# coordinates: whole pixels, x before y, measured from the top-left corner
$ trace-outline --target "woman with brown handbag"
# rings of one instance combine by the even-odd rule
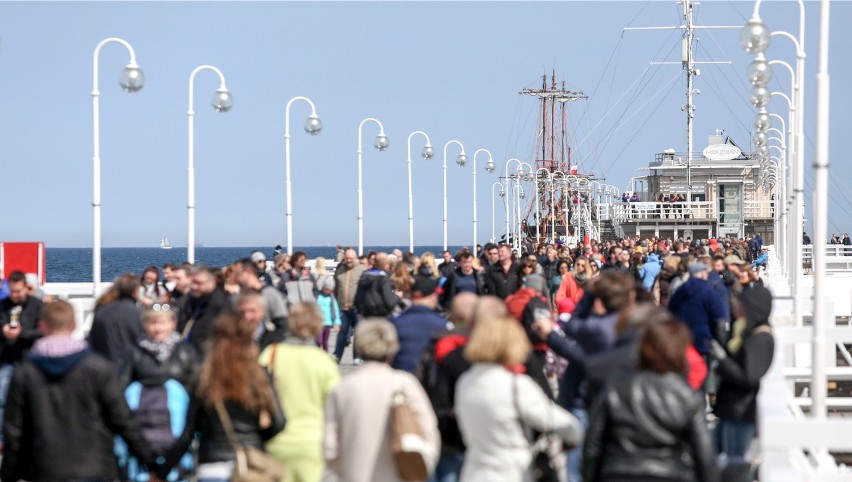
[[[268,458],[263,452],[264,443],[284,429],[285,419],[266,372],[257,362],[258,352],[252,340],[252,329],[250,324],[233,312],[226,312],[216,317],[207,357],[204,361],[187,418],[186,429],[179,442],[169,454],[166,466],[170,467],[179,455],[185,452],[197,432],[199,440],[197,479],[201,482],[223,482],[243,480],[277,480],[284,476],[280,465]],[[272,474],[281,473],[277,478]]]

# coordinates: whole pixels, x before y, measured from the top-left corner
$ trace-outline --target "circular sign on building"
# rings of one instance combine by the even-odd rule
[[[706,147],[703,151],[703,155],[708,159],[718,161],[732,160],[741,155],[742,151],[736,146],[729,144],[715,144]]]

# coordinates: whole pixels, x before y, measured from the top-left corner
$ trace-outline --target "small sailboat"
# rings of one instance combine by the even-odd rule
[[[164,234],[161,239],[160,246],[161,249],[172,249],[172,247],[168,239],[165,234]]]

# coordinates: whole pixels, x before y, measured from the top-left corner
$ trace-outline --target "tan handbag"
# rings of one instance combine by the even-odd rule
[[[254,447],[249,447],[239,444],[236,438],[231,420],[222,402],[218,400],[215,404],[216,411],[235,454],[235,461],[234,470],[231,478],[231,482],[279,482],[285,477],[286,473],[285,467],[262,450]]]
[[[407,403],[407,399],[401,387],[395,384],[392,400],[390,423],[391,423],[391,449],[398,474],[403,481],[411,482],[424,481],[429,477],[428,460],[434,459],[434,450],[425,438],[424,432],[415,413]]]

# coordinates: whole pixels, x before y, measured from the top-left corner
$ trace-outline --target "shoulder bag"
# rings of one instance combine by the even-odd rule
[[[424,432],[415,413],[410,407],[406,396],[399,380],[394,379],[390,419],[391,429],[391,450],[398,474],[403,481],[425,481],[429,477],[428,460],[434,459],[433,449],[425,438]]]
[[[529,470],[533,481],[538,482],[559,482],[559,471],[554,462],[550,450],[552,445],[551,440],[552,431],[545,431],[536,438],[530,445],[532,459]],[[513,375],[512,380],[512,398],[518,422],[525,437],[527,437],[528,431],[521,418],[517,392],[517,375]]]
[[[222,424],[231,445],[235,453],[235,461],[234,470],[231,478],[231,482],[279,482],[285,477],[286,473],[284,466],[260,449],[242,445],[237,441],[232,422],[222,401],[217,401],[215,405],[216,412]]]

